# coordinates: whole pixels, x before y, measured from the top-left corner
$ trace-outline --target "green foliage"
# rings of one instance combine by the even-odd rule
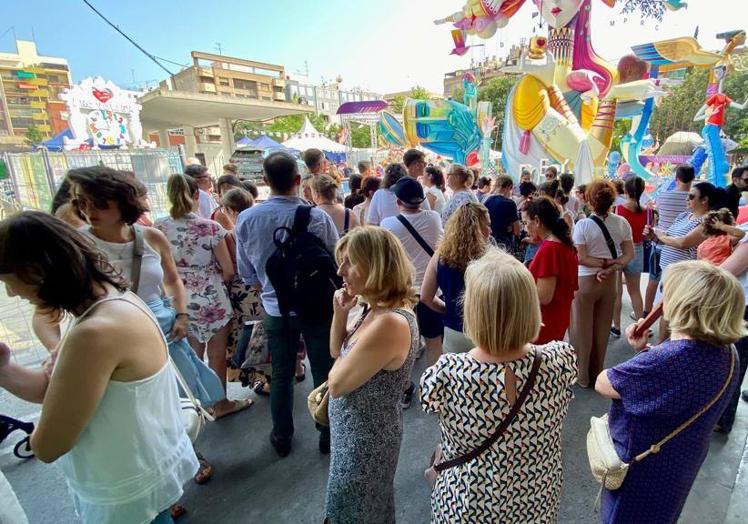
[[[306,115],[315,128],[330,139],[337,141],[340,128],[337,124],[329,124],[326,116],[318,114],[311,114],[305,115],[293,115],[276,118],[269,124],[260,122],[240,121],[235,124],[235,140],[245,136],[245,132],[266,133],[271,132],[280,133],[291,135],[301,130]]]
[[[493,110],[493,114],[496,118],[497,128],[494,132],[495,139],[493,145],[493,149],[501,149],[501,142],[505,117],[505,112],[506,104],[509,93],[514,85],[517,81],[517,77],[511,76],[503,76],[489,80],[478,88],[478,101],[488,101],[492,103]],[[463,94],[460,92],[460,98],[457,98],[457,92],[454,99],[461,102]]]
[[[631,119],[622,119],[620,120],[616,120],[614,124],[612,144],[611,147],[611,151],[620,151],[620,144],[621,140],[629,131],[631,127]]]
[[[705,96],[708,73],[707,69],[692,69],[687,73],[683,83],[672,90],[672,94],[664,98],[654,111],[650,126],[650,133],[661,143],[674,133],[680,131],[700,132],[704,122],[694,122],[694,117],[705,101]]]
[[[371,148],[370,128],[368,125],[364,125],[353,123],[351,125],[351,141],[352,147],[357,148]]]
[[[402,114],[405,105],[406,97],[402,95],[397,95],[392,100],[389,105],[388,111],[396,115]]]
[[[421,100],[429,100],[430,96],[429,92],[424,88],[417,85],[411,88],[410,98]]]
[[[33,144],[40,143],[45,137],[43,133],[37,128],[32,126],[27,129],[25,136],[26,139]]]
[[[708,69],[692,69],[686,76],[684,83],[674,89],[672,95],[665,98],[655,110],[650,128],[652,135],[658,138],[662,142],[677,131],[688,131],[700,133],[704,125],[703,121],[696,122],[692,120],[705,101],[708,76]],[[726,135],[737,142],[742,146],[748,146],[748,111],[744,111],[728,108],[724,128]],[[734,72],[729,73],[724,84],[724,92],[735,101],[742,103],[748,94],[748,72]]]

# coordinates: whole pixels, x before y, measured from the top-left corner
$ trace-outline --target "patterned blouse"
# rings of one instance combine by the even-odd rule
[[[571,387],[577,379],[576,353],[570,345],[561,341],[538,347],[543,357],[534,386],[515,419],[496,443],[484,453],[466,464],[442,471],[438,476],[431,500],[433,523],[477,522],[516,522],[551,523],[557,520],[562,478],[561,429],[573,395]],[[468,353],[442,355],[435,365],[427,369],[421,380],[421,401],[424,411],[439,414],[444,461],[469,453],[489,438],[511,409],[504,385],[507,366],[515,374],[518,393],[528,378],[535,356],[531,353],[518,360],[500,364],[480,362]]]

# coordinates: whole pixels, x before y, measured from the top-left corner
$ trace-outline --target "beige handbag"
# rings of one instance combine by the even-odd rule
[[[315,422],[323,426],[329,426],[328,410],[329,396],[327,381],[326,381],[311,392],[308,397],[308,408],[311,415]]]
[[[601,489],[616,490],[622,485],[630,465],[641,461],[651,454],[657,454],[663,445],[679,434],[704,414],[722,397],[732,380],[736,362],[736,351],[733,345],[731,351],[731,365],[729,374],[721,389],[711,401],[698,412],[664,438],[636,457],[629,463],[624,462],[617,453],[610,432],[607,414],[600,417],[591,417],[591,426],[587,436],[587,452],[590,466],[593,476],[601,485]]]

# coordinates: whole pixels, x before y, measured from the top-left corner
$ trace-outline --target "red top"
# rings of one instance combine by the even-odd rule
[[[574,249],[559,242],[544,240],[541,244],[529,268],[536,281],[542,278],[556,277],[556,285],[552,301],[546,305],[541,305],[542,325],[539,336],[533,343],[537,344],[545,344],[552,341],[562,341],[569,326],[570,322],[571,307],[575,292],[578,288],[578,259]]]
[[[724,120],[725,110],[733,101],[728,96],[722,93],[717,93],[712,95],[707,99],[706,104],[708,108],[707,113],[707,124],[711,124],[722,127]]]
[[[644,228],[647,224],[647,212],[643,207],[639,213],[630,210],[623,205],[620,205],[616,207],[615,213],[624,218],[629,224],[632,230],[632,239],[634,244],[641,244],[643,241],[643,234]]]

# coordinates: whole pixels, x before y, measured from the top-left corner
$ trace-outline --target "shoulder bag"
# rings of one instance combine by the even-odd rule
[[[587,436],[587,452],[590,466],[593,476],[601,485],[601,489],[616,490],[621,486],[631,465],[640,462],[650,455],[658,453],[662,446],[686,429],[710,409],[722,397],[732,380],[736,362],[736,349],[731,345],[731,362],[730,371],[725,382],[717,394],[701,409],[694,415],[661,440],[636,457],[629,463],[624,462],[617,453],[610,431],[607,413],[601,417],[594,417],[590,418],[591,426]]]
[[[185,430],[190,439],[194,443],[202,431],[206,423],[215,420],[213,416],[203,408],[199,400],[195,398],[173,359],[169,356],[170,364],[175,373],[177,382],[188,398],[180,398],[180,411]],[[139,286],[144,246],[144,239],[142,230],[136,226],[131,226],[134,237],[134,248],[131,279],[132,283],[131,291],[137,296],[137,291]],[[168,350],[168,343],[162,331],[163,338]],[[161,332],[159,323],[154,321]],[[147,314],[152,315],[148,310]]]
[[[431,258],[435,254],[433,249],[418,232],[408,220],[401,214],[396,217],[423,249]]]
[[[602,220],[597,216],[593,214],[589,218],[595,222],[602,232],[613,259],[614,260],[618,258],[618,255],[614,240],[613,240],[609,231],[603,220]]]
[[[310,393],[307,400],[307,406],[311,416],[316,423],[325,426],[329,426],[328,408],[329,404],[329,397],[328,382],[325,381]],[[353,328],[349,331],[341,346],[346,345],[352,336],[359,328],[370,311],[366,308],[361,316],[357,321]]]
[[[519,395],[508,414],[502,421],[493,434],[478,447],[463,455],[447,461],[442,461],[442,449],[441,445],[437,446],[432,454],[429,466],[424,473],[425,479],[433,488],[440,472],[455,467],[461,466],[476,458],[489,449],[502,435],[516,417],[534,385],[543,356],[543,353],[536,347],[534,347],[533,355],[534,359],[528,378]]]

